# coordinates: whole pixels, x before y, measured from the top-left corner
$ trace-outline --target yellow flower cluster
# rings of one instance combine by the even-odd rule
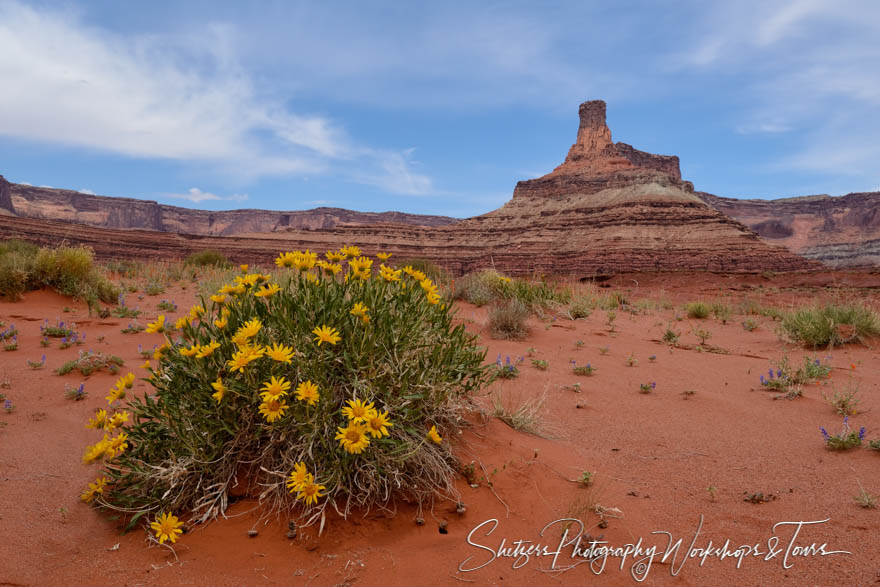
[[[322,491],[326,489],[326,486],[315,483],[314,476],[308,472],[304,462],[295,463],[293,470],[288,477],[286,485],[288,489],[291,493],[297,493],[296,499],[303,499],[307,505],[316,504],[319,498],[325,495]]]
[[[101,458],[111,459],[125,451],[128,447],[127,441],[128,435],[124,433],[120,433],[112,437],[105,433],[100,441],[93,445],[88,446],[82,460],[85,463],[89,463]]]
[[[111,406],[116,401],[125,398],[127,389],[132,389],[135,378],[135,374],[131,372],[117,380],[116,385],[111,390],[108,396],[105,398]]]
[[[166,512],[158,516],[149,526],[153,529],[160,544],[164,543],[168,539],[172,544],[176,542],[178,535],[183,534],[180,528],[184,525],[179,521],[177,517],[172,514]]]
[[[363,280],[368,280],[371,275],[373,260],[366,257],[359,257],[349,260],[348,264],[351,276]]]
[[[317,254],[307,250],[304,252],[298,251],[281,253],[275,260],[275,264],[280,267],[295,268],[302,272],[307,272],[313,268],[317,262]]]
[[[373,402],[367,402],[357,399],[347,401],[348,406],[341,409],[342,414],[348,418],[347,426],[339,427],[335,439],[339,441],[341,447],[351,454],[361,454],[370,444],[370,437],[379,438],[390,435],[389,428],[393,427],[387,411],[378,411],[375,407]]]

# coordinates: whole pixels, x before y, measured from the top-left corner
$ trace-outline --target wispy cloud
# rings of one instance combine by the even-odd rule
[[[82,188],[78,190],[76,190],[80,193],[86,194],[89,195],[95,195],[97,194],[93,191],[89,189]]]
[[[125,36],[84,24],[75,12],[47,11],[9,0],[0,0],[0,79],[7,80],[0,94],[0,134],[41,142],[76,146],[138,158],[161,159],[202,166],[250,180],[267,175],[298,175],[334,172],[343,174],[353,160],[360,167],[374,166],[370,173],[380,178],[389,172],[388,184],[406,187],[395,179],[402,170],[386,167],[384,160],[362,155],[373,149],[358,144],[335,122],[323,116],[292,112],[282,96],[262,94],[249,73],[239,65],[233,42],[234,32],[228,26],[208,25],[181,41],[171,36]],[[421,190],[421,183],[411,182],[412,189]]]
[[[248,195],[244,194],[234,194],[227,196],[220,196],[210,192],[206,192],[194,187],[188,190],[187,193],[176,193],[166,194],[166,197],[187,200],[194,203],[198,203],[206,201],[233,201],[240,202],[248,199]]]

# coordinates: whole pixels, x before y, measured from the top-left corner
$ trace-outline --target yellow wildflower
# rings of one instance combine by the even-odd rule
[[[290,364],[294,354],[294,350],[291,346],[287,346],[280,343],[276,343],[270,347],[268,345],[265,350],[266,356],[278,362]]]
[[[88,446],[82,459],[83,463],[89,463],[102,457],[106,452],[109,445],[108,435],[104,434],[102,440],[95,444]]]
[[[298,492],[304,483],[312,479],[312,475],[308,472],[304,462],[295,463],[293,470],[288,477],[286,485],[291,492]]]
[[[178,535],[182,534],[181,526],[184,524],[179,521],[177,517],[169,513],[163,513],[157,517],[155,521],[150,524],[151,529],[153,529],[160,544],[164,543],[165,540],[169,540],[172,544],[176,542]]]
[[[327,251],[324,256],[332,263],[338,263],[347,257],[345,253],[341,251],[336,252],[332,251]]]
[[[267,422],[271,423],[283,417],[285,411],[289,407],[283,399],[276,399],[270,398],[263,401],[259,407],[259,413],[263,415]]]
[[[262,286],[258,291],[253,294],[257,297],[265,297],[267,298],[272,296],[276,293],[282,288],[276,284]]]
[[[346,428],[339,427],[335,439],[339,440],[342,447],[351,454],[359,454],[363,452],[370,443],[367,433],[366,426],[361,423],[350,421]]]
[[[88,488],[81,496],[82,501],[88,503],[94,500],[95,497],[99,494],[103,494],[105,486],[106,486],[109,480],[107,477],[102,477],[97,479],[94,483],[89,483]]]
[[[179,351],[182,356],[189,357],[195,356],[196,354],[200,352],[200,347],[198,344],[194,344],[189,347],[180,347]]]
[[[307,505],[316,504],[319,498],[324,496],[326,494],[322,493],[326,486],[317,484],[310,478],[301,487],[298,492],[297,499],[303,499]]]
[[[175,329],[180,330],[186,326],[192,324],[192,318],[189,316],[183,316],[176,320],[174,325]]]
[[[148,323],[146,329],[146,333],[161,333],[165,331],[165,315],[159,315],[155,322]]]
[[[342,413],[352,421],[358,423],[365,422],[375,411],[373,402],[365,402],[359,399],[348,400],[348,407],[341,408]]]
[[[363,304],[357,301],[350,312],[350,314],[361,318],[362,322],[365,324],[369,323],[370,318],[368,314],[369,309]]]
[[[337,329],[324,325],[316,328],[311,332],[316,335],[315,340],[319,347],[324,342],[334,345],[342,339]]]
[[[215,391],[216,392],[212,394],[212,398],[216,400],[218,404],[221,402],[224,396],[226,389],[224,385],[220,376],[218,376],[216,381],[210,384]]]
[[[401,270],[395,270],[382,264],[380,267],[380,277],[387,282],[396,282],[400,281]]]
[[[391,434],[387,429],[394,426],[389,420],[389,413],[386,411],[380,412],[376,411],[372,411],[365,420],[366,427],[369,433],[375,438],[379,438]]]
[[[111,459],[125,451],[129,447],[126,442],[128,435],[124,433],[121,433],[109,440],[106,450],[106,456]]]
[[[287,394],[287,393],[291,386],[291,382],[284,377],[278,378],[271,376],[270,381],[264,383],[260,394],[261,398],[265,401],[272,399],[276,400]]]
[[[89,419],[88,423],[86,424],[86,428],[93,429],[101,429],[106,425],[107,421],[107,413],[105,409],[100,409],[95,412],[95,416]]]
[[[196,355],[197,358],[205,358],[212,355],[216,349],[218,349],[221,345],[217,341],[212,341],[205,345],[200,346],[197,354]]]
[[[317,385],[308,380],[308,381],[300,383],[295,390],[297,400],[306,401],[308,405],[315,405],[319,399],[319,391]]]
[[[249,266],[248,264],[242,264],[239,266],[242,273],[247,273]]]
[[[382,261],[386,261],[393,255],[390,253],[380,252],[375,255]]]
[[[442,439],[437,430],[436,425],[432,425],[432,426],[427,435],[428,439],[432,441],[437,444],[442,444]]]
[[[210,296],[210,298],[213,302],[217,304],[221,304],[221,305],[226,303],[226,295],[220,294],[216,294],[218,295],[214,295]]]

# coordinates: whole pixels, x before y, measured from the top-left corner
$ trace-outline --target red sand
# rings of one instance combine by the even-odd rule
[[[229,508],[229,518],[194,528],[171,550],[148,546],[142,528],[121,536],[113,522],[78,499],[98,469],[80,464],[83,449],[96,438],[84,425],[117,378],[109,374],[57,376],[53,370],[85,348],[122,355],[128,369],[141,376],[137,343],[150,348],[161,336],[119,333],[130,320],[89,318],[83,305],[49,292],[34,292],[18,303],[0,302],[0,319],[18,326],[20,349],[0,354],[0,382],[6,374],[12,387],[2,390],[17,406],[0,417],[0,520],[0,584],[50,585],[83,584],[360,584],[575,584],[598,579],[601,584],[632,584],[633,559],[610,558],[599,578],[585,565],[561,571],[573,563],[571,547],[563,548],[553,571],[551,556],[531,557],[515,570],[513,558],[499,558],[475,571],[459,572],[459,565],[480,566],[492,557],[485,548],[468,545],[468,533],[484,521],[498,519],[494,533],[476,532],[471,541],[489,548],[529,539],[556,551],[562,534],[558,523],[540,537],[544,525],[576,512],[587,524],[586,531],[618,547],[640,540],[661,550],[648,573],[650,583],[686,585],[772,584],[870,584],[880,579],[876,546],[880,537],[880,510],[861,509],[852,501],[861,483],[871,494],[880,494],[880,454],[860,448],[838,454],[825,449],[818,427],[837,432],[842,420],[820,396],[829,384],[807,386],[802,399],[774,401],[757,380],[785,350],[767,317],[753,333],[744,330],[737,315],[725,325],[710,319],[698,324],[713,333],[709,344],[729,350],[730,355],[670,348],[657,342],[669,322],[682,333],[682,344],[693,347],[697,342],[690,329],[697,321],[674,321],[675,310],[653,310],[637,317],[618,311],[617,333],[609,333],[602,310],[585,320],[531,321],[531,334],[522,342],[493,341],[483,334],[486,311],[461,304],[459,317],[489,346],[487,357],[526,355],[529,348],[551,364],[548,372],[535,369],[527,358],[516,379],[497,382],[485,391],[516,400],[546,396],[544,416],[551,439],[517,432],[495,418],[472,417],[475,426],[453,442],[463,463],[475,462],[478,479],[488,473],[494,488],[457,483],[468,511],[459,516],[453,503],[438,501],[419,527],[416,507],[399,503],[394,517],[375,512],[365,518],[332,519],[319,538],[314,528],[301,530],[296,540],[286,539],[286,519],[259,525],[251,504],[242,501]],[[839,389],[851,374],[860,384],[860,413],[851,419],[855,427],[866,426],[869,439],[880,437],[880,376],[876,349],[857,346],[812,353],[788,346],[789,357],[798,364],[804,354],[832,358],[834,383]],[[731,284],[716,276],[690,281],[688,293],[659,279],[639,285],[638,297],[681,301],[723,294],[785,304],[808,299],[804,291],[731,290]],[[86,345],[63,350],[39,347],[39,328],[44,318],[75,321],[88,336]],[[790,525],[777,529],[779,555],[764,560],[775,523],[828,520],[802,529],[795,545],[827,544],[826,551],[843,550],[852,554],[791,556],[785,569],[783,559],[793,533]],[[735,558],[692,558],[680,566],[703,516],[703,526],[693,546],[757,544],[763,555],[745,557],[739,569]],[[130,293],[127,303],[147,309],[151,320],[160,298],[174,298],[184,312],[193,298],[192,287],[139,301]],[[667,539],[654,531],[667,531],[683,543],[674,564],[660,562]],[[598,515],[578,509],[578,505],[597,504],[621,511],[601,530]],[[79,403],[64,398],[64,384],[76,386],[83,380],[90,395]],[[570,360],[599,368],[591,378],[572,374]],[[747,503],[743,495],[759,492],[777,497],[768,503]],[[577,482],[584,470],[596,472],[595,483],[587,489]],[[48,355],[46,368],[32,372],[24,362]],[[639,383],[657,382],[653,394],[639,394]],[[491,413],[492,401],[484,396],[478,402]],[[448,534],[438,532],[441,520],[448,522]],[[581,393],[562,387],[581,382]],[[146,391],[148,385],[139,380],[134,391]],[[625,366],[631,352],[639,365]],[[877,302],[876,289],[866,291]]]

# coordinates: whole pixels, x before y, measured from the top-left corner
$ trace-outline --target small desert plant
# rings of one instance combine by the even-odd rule
[[[644,394],[648,394],[655,390],[656,386],[655,381],[650,383],[644,383],[640,384],[639,389],[640,393]]]
[[[848,416],[845,415],[842,429],[837,435],[830,435],[824,427],[819,427],[827,448],[834,450],[846,450],[861,445],[867,430],[862,426],[858,432],[851,430],[848,421]]]
[[[674,346],[678,343],[681,333],[672,329],[670,325],[665,331],[662,338],[663,342],[664,342],[672,346]]]
[[[590,486],[594,481],[595,476],[595,472],[587,471],[583,471],[580,479],[579,480],[580,484],[584,486]]]
[[[656,355],[650,355],[648,358],[649,362],[655,362],[657,358]]]
[[[165,292],[165,286],[158,282],[150,282],[145,286],[144,291],[147,295],[152,296],[159,295]]]
[[[708,317],[711,311],[710,306],[704,302],[693,302],[686,304],[685,309],[688,317],[694,319],[704,319]]]
[[[525,337],[528,332],[526,321],[530,313],[528,307],[519,300],[513,299],[500,302],[490,307],[488,324],[492,338],[509,339],[520,339]]]
[[[55,371],[59,375],[65,375],[73,371],[78,370],[83,376],[87,376],[94,372],[105,369],[112,374],[117,373],[119,368],[124,364],[123,359],[117,356],[111,355],[106,355],[100,352],[88,351],[80,351],[78,358],[65,363]]]
[[[10,339],[8,339],[4,342],[3,347],[4,351],[14,351],[18,350],[18,340],[17,336],[14,336]]]
[[[46,354],[42,355],[42,356],[40,361],[32,361],[28,359],[26,362],[27,366],[35,370],[41,369],[45,366],[46,362]]]
[[[707,340],[712,337],[712,333],[707,330],[699,328],[699,329],[694,330],[694,334],[700,341],[701,346],[705,345]]]
[[[79,387],[73,387],[68,384],[65,385],[65,397],[70,400],[79,401],[83,400],[88,394],[87,390],[86,392],[84,383],[80,383]]]
[[[569,315],[573,320],[586,318],[589,317],[596,305],[595,300],[586,296],[577,296],[573,298],[568,310]]]
[[[178,307],[176,303],[172,300],[171,301],[163,299],[157,306],[158,310],[172,313],[178,311]]]
[[[588,363],[585,365],[577,365],[576,361],[572,361],[572,369],[575,374],[580,375],[589,376],[593,374],[596,370],[596,368],[592,367],[590,363]]]
[[[721,303],[714,303],[710,306],[714,317],[721,322],[725,325],[730,318],[732,314],[732,309],[729,305]]]
[[[743,321],[742,324],[743,329],[750,332],[758,328],[758,322],[755,320],[750,318]]]
[[[601,355],[608,355],[610,351],[610,347],[608,346],[603,346],[605,347],[601,347],[598,349]]]
[[[136,323],[129,323],[125,328],[121,329],[121,333],[126,334],[136,334],[145,330],[145,328],[143,325]]]
[[[191,253],[184,261],[185,266],[205,267],[210,266],[224,268],[231,267],[231,262],[220,252],[213,250],[205,250]]]
[[[14,411],[15,407],[15,406],[11,400],[7,398],[4,398],[4,407],[3,405],[4,410],[8,413],[12,413]]]
[[[630,353],[625,362],[626,366],[633,367],[638,365],[638,360],[635,356],[634,353]]]
[[[866,306],[852,305],[827,305],[823,307],[803,308],[785,315],[782,320],[781,330],[791,340],[814,348],[839,346],[851,342],[865,343],[872,338],[880,336],[880,319],[875,312]]]
[[[544,371],[548,370],[549,366],[548,361],[544,360],[536,359],[532,359],[532,365],[537,369]]]
[[[858,494],[853,497],[856,504],[865,509],[873,509],[877,507],[878,496],[873,495],[866,491],[861,482],[857,480],[860,490]]]
[[[614,310],[610,310],[606,312],[606,324],[608,325],[610,333],[615,331],[615,322],[617,315]]]
[[[860,385],[859,382],[854,382],[851,373],[850,378],[847,383],[846,388],[840,391],[835,390],[829,398],[823,391],[822,395],[823,399],[831,405],[839,415],[846,416],[855,415],[860,401],[858,397]]]
[[[872,440],[868,442],[868,448],[876,451],[880,451],[880,438]]]
[[[72,336],[74,333],[75,324],[68,326],[62,321],[57,322],[55,325],[50,325],[47,318],[44,323],[40,328],[42,336],[46,337],[61,338]]]
[[[502,363],[501,355],[499,354],[495,362],[493,373],[496,378],[507,379],[515,378],[519,376],[519,371],[516,365],[522,361],[517,361],[516,363],[512,362],[510,356],[506,356],[506,358]]]

